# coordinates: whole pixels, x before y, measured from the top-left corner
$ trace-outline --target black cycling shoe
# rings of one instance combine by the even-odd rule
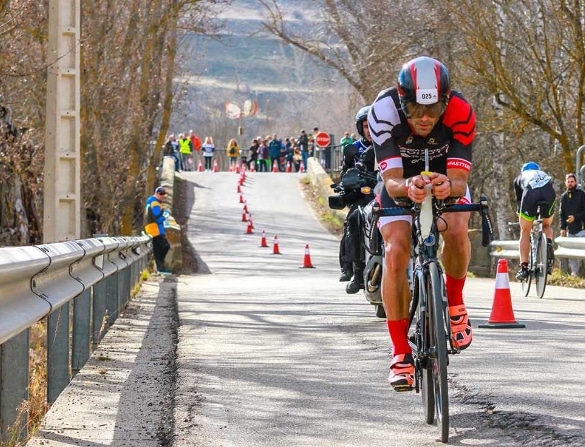
[[[516,279],[519,281],[525,281],[528,277],[529,273],[527,268],[521,268],[517,273],[516,275]]]

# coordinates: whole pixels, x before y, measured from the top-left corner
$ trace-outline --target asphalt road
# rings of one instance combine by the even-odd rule
[[[424,424],[420,394],[393,392],[386,383],[390,343],[383,320],[377,319],[362,294],[348,296],[338,278],[337,252],[338,239],[326,232],[304,202],[296,174],[249,174],[241,192],[252,217],[255,233],[246,235],[247,223],[242,221],[243,208],[237,190],[239,174],[185,173],[194,190],[194,202],[187,230],[192,244],[209,274],[180,277],[177,289],[179,318],[178,373],[175,406],[175,446],[424,446],[438,443],[438,428]],[[465,288],[466,300],[475,331],[472,347],[450,361],[451,419],[450,443],[456,445],[530,446],[585,445],[583,368],[585,329],[585,300],[580,290],[549,287],[543,300],[522,296],[516,282],[510,283],[514,317],[526,328],[503,329],[477,328],[489,320],[495,296],[494,279],[470,279]],[[307,243],[314,269],[302,268]],[[273,255],[273,236],[277,234],[281,255]],[[259,248],[263,229],[270,247]]]
[[[249,174],[241,192],[254,224],[253,234],[247,234],[248,221],[243,223],[237,173],[184,173],[190,219],[184,228],[199,259],[200,274],[152,278],[108,333],[87,364],[54,403],[37,435],[26,445],[30,447],[102,446],[243,447],[371,447],[440,445],[437,427],[424,423],[420,394],[393,392],[386,382],[390,345],[384,321],[375,317],[374,309],[361,294],[347,295],[338,280],[338,239],[327,232],[305,203],[299,184],[304,175],[277,173]],[[451,423],[450,444],[465,446],[585,446],[583,366],[585,362],[585,298],[581,290],[549,286],[543,299],[522,296],[517,282],[509,283],[513,316],[524,328],[502,329],[484,328],[494,308],[495,280],[469,278],[464,291],[475,334],[471,348],[452,358],[449,366]],[[313,268],[303,268],[307,243]],[[260,248],[262,229],[270,247]],[[275,234],[281,254],[272,254]]]

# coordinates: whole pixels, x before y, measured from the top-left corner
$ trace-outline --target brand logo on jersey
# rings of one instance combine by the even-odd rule
[[[404,144],[407,145],[412,144],[413,140],[413,137],[411,136],[407,138]]]
[[[438,144],[435,138],[430,138],[427,140],[427,144],[432,145],[436,145]]]
[[[468,171],[472,170],[471,169],[471,164],[469,161],[462,159],[448,159],[447,164],[447,168],[449,169],[453,168],[454,169],[460,169]]]
[[[386,170],[388,165],[386,161],[382,161],[379,165],[381,171],[385,171]]]

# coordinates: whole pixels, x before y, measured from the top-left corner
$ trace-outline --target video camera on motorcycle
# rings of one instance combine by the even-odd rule
[[[341,210],[345,208],[345,200],[343,196],[339,194],[335,194],[337,195],[329,196],[328,199],[329,208],[339,210]]]
[[[351,206],[358,198],[373,194],[372,187],[377,181],[375,174],[368,173],[363,165],[359,165],[355,168],[351,168],[346,171],[340,182],[331,186],[337,194],[329,196],[329,208],[340,210],[347,206]]]

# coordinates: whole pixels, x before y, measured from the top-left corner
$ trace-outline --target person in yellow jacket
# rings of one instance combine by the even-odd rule
[[[193,149],[191,139],[185,134],[180,134],[178,142],[179,144],[179,151],[180,155],[181,169],[185,171],[189,171],[193,170],[193,162],[192,155]]]
[[[240,148],[236,139],[230,139],[227,146],[226,151],[227,155],[229,158],[230,164],[230,168],[231,170],[235,170],[237,160],[240,154]]]

